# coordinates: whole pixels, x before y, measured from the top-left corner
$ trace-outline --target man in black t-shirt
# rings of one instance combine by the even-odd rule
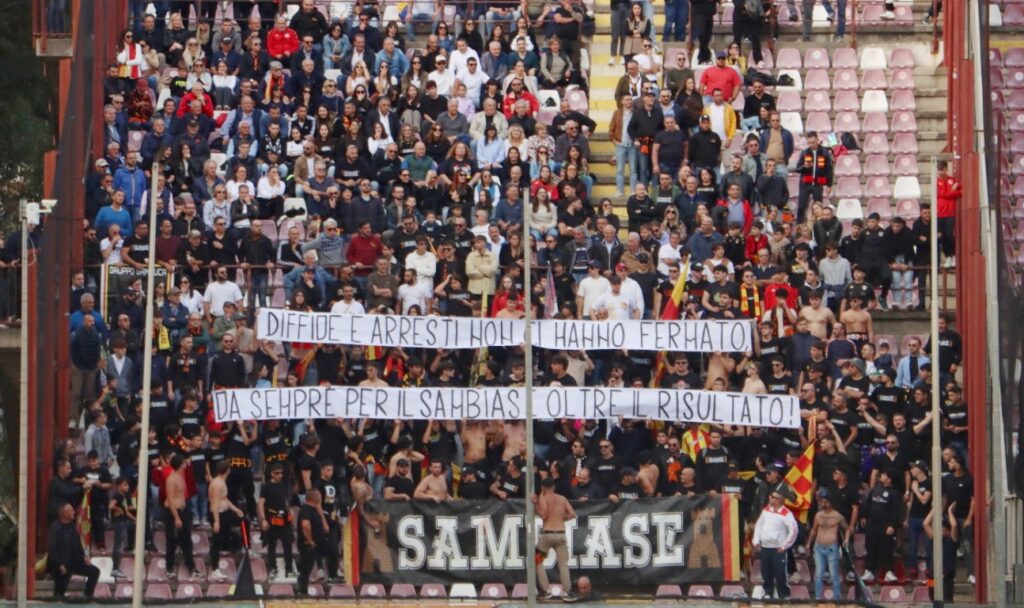
[[[462,470],[460,483],[458,489],[458,493],[459,497],[465,500],[484,500],[490,497],[487,485],[480,480],[476,468],[471,465],[465,465]]]
[[[384,488],[383,495],[384,499],[390,501],[403,501],[408,502],[412,500],[413,494],[415,489],[415,485],[410,476],[410,463],[408,459],[402,458],[397,460],[396,465],[396,474],[387,478]]]
[[[620,479],[611,489],[608,496],[609,501],[616,504],[624,500],[633,500],[641,498],[642,494],[641,488],[637,481],[637,471],[630,467],[623,467],[620,472]]]
[[[299,537],[298,544],[300,553],[298,583],[298,594],[303,596],[308,594],[309,579],[313,568],[318,558],[327,554],[327,530],[324,516],[321,510],[321,496],[319,491],[314,488],[307,491],[305,501],[300,508],[298,518],[298,529]]]
[[[149,253],[149,233],[148,222],[141,220],[135,223],[135,229],[133,233],[124,243],[121,252],[121,259],[125,262],[137,269],[145,269]]]
[[[523,474],[523,468],[525,464],[519,456],[509,461],[490,488],[491,493],[502,500],[507,500],[511,498],[523,498],[525,495],[525,478]]]
[[[294,572],[294,561],[292,549],[293,538],[289,506],[290,496],[290,484],[284,480],[284,464],[274,462],[269,469],[269,482],[262,485],[258,508],[260,523],[263,532],[262,543],[267,548],[269,568],[269,576],[272,580],[277,574],[276,566],[277,546],[279,542],[283,546],[286,572],[286,576],[291,577]]]
[[[78,469],[72,476],[72,481],[76,484],[82,486],[89,498],[92,533],[95,544],[101,551],[105,549],[105,526],[109,492],[113,485],[112,478],[105,464],[101,463],[97,450],[91,450],[87,455],[86,465]]]

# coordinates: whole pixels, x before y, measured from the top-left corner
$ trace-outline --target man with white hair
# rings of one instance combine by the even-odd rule
[[[346,238],[341,235],[337,221],[331,217],[323,222],[321,231],[314,239],[305,243],[301,247],[302,253],[313,251],[317,252],[320,265],[326,267],[338,267],[345,263]]]

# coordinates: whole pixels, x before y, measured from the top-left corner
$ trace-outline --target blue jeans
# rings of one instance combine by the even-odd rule
[[[653,4],[652,0],[638,0],[642,7],[644,17],[649,21],[653,22],[654,18],[654,11]]]
[[[751,116],[753,117],[743,118],[740,123],[742,131],[752,131],[757,130],[760,125],[760,116]]]
[[[268,285],[269,287],[269,271],[264,271],[254,270],[250,272],[249,280],[250,282],[248,291],[247,304],[250,311],[255,310],[254,306],[256,298],[258,297],[260,306],[269,306]]]
[[[630,172],[630,192],[634,189],[637,182],[638,166],[637,151],[636,147],[631,144],[627,145],[620,144],[615,146],[616,176],[616,187],[618,192],[622,192],[624,184],[624,168],[628,165]]]
[[[907,528],[908,538],[908,545],[904,552],[905,566],[906,570],[917,569],[919,563],[918,552],[920,543],[922,539],[926,538],[924,532],[924,519],[917,517],[908,517],[908,524]],[[932,570],[932,552],[929,545],[926,549],[926,561],[928,569]]]
[[[638,150],[636,151],[637,163],[637,178],[639,182],[645,185],[649,185],[651,181],[652,167],[652,160],[649,154],[645,154]]]
[[[665,21],[663,29],[662,42],[669,42],[670,40],[679,41],[684,41],[686,38],[686,29],[689,18],[689,0],[676,0],[665,3]]]
[[[842,580],[840,566],[840,550],[839,543],[828,545],[816,544],[813,551],[815,567],[814,581],[815,587],[815,598],[819,600],[824,599],[824,581],[826,566],[831,580],[834,598],[838,599],[842,598]]]
[[[836,0],[836,6],[834,11],[830,0],[822,0],[822,4],[827,13],[834,15],[838,20],[836,35],[841,36],[845,35],[846,21],[845,11],[846,13],[847,0]]]
[[[406,32],[407,40],[411,42],[415,40],[415,27],[416,23],[428,22],[431,23],[431,32],[435,31],[439,20],[429,13],[414,13],[411,17],[410,21],[407,22],[407,30]]]

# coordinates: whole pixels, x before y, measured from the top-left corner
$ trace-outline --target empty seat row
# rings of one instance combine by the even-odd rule
[[[837,114],[834,122],[830,120],[828,112],[814,111],[808,113],[805,120],[801,112],[789,112],[781,111],[780,116],[783,126],[796,135],[809,131],[840,133],[849,132],[854,134],[889,133],[916,133],[918,129],[914,113],[906,111],[895,112],[890,123],[885,112],[870,112],[866,114],[862,123],[856,112],[844,111]]]
[[[811,68],[826,68],[860,69],[864,70],[894,68],[914,68],[916,64],[912,51],[908,48],[901,47],[892,49],[887,55],[882,47],[867,47],[863,49],[859,58],[855,49],[847,47],[836,48],[830,57],[827,49],[819,47],[809,48],[801,55],[799,49],[789,47],[781,49],[774,61],[774,67],[790,69]]]
[[[878,89],[864,90],[860,97],[857,90],[847,89],[835,91],[834,99],[828,90],[809,90],[805,98],[801,98],[800,92],[792,89],[779,90],[776,102],[776,106],[779,111],[787,111],[858,112],[865,114],[870,112],[909,111],[913,112],[917,106],[916,99],[913,91],[909,89],[901,89],[893,91],[891,98],[887,98],[884,90]]]
[[[884,69],[865,69],[859,78],[856,69],[836,69],[831,79],[827,69],[813,68],[802,74],[799,69],[779,69],[779,76],[785,74],[793,78],[794,84],[788,87],[776,86],[777,90],[782,91],[787,89],[812,91],[873,90],[912,90],[916,87],[912,70],[908,68],[895,68],[888,77]]]

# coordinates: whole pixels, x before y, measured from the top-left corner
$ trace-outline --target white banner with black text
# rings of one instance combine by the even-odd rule
[[[524,420],[526,391],[523,387],[475,388],[440,387],[420,388],[313,386],[297,387],[218,390],[213,393],[215,419],[219,422],[246,420],[350,418],[463,420]],[[621,416],[626,418],[794,429],[800,425],[799,404],[795,396],[671,389],[645,389],[594,387],[540,387],[533,390],[534,419],[598,419]]]
[[[324,343],[390,347],[465,349],[520,346],[524,342],[525,322],[521,320],[467,317],[331,314],[263,308],[258,313],[256,330],[259,338],[282,342]],[[750,320],[678,320],[670,321],[636,320],[601,321],[567,320],[538,320],[533,322],[533,343],[537,347],[562,350],[649,350],[681,352],[744,352],[752,349],[752,324]]]

